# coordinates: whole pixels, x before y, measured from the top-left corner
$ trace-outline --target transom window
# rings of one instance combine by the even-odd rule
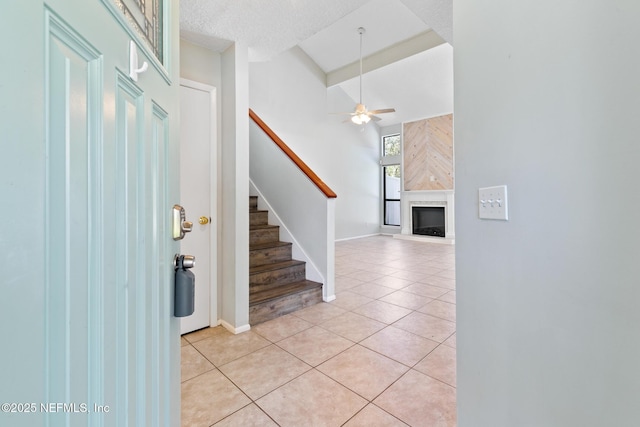
[[[383,137],[383,156],[400,156],[400,148],[401,142],[399,133],[395,135],[389,135]]]

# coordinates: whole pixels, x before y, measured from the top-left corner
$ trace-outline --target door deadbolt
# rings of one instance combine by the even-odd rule
[[[208,217],[202,216],[199,218],[199,222],[201,225],[205,225],[209,223],[210,219]]]
[[[186,221],[186,217],[184,208],[179,205],[174,205],[172,209],[172,235],[174,240],[179,240],[184,239],[185,233],[193,231],[192,230],[193,225],[191,221]]]

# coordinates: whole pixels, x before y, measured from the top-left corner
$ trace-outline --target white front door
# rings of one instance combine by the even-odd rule
[[[171,238],[170,207],[179,201],[178,102],[178,2],[167,2],[156,11],[150,10],[154,1],[110,0],[30,0],[3,4],[0,19],[3,64],[0,76],[0,133],[2,140],[0,179],[2,200],[0,248],[2,273],[0,379],[0,402],[16,403],[0,412],[0,425],[23,426],[179,426],[180,404],[179,320],[173,316],[173,256],[180,248]],[[149,18],[163,24],[158,60],[131,22]],[[139,47],[139,63],[148,62],[148,69],[135,80],[129,77],[129,45],[132,38]],[[147,6],[147,11],[135,10],[136,4]]]
[[[181,319],[181,334],[218,324],[217,307],[217,278],[216,197],[216,156],[217,150],[215,120],[216,95],[214,87],[183,79],[181,83],[180,111],[181,119],[180,141],[181,161],[180,175],[181,189],[181,205],[185,208],[187,219],[193,222],[193,229],[181,242],[181,253],[195,256],[195,266],[192,270],[195,276],[195,309],[193,315]]]

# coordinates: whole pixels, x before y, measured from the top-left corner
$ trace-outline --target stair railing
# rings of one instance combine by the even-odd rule
[[[298,157],[254,111],[249,110],[250,122],[250,181],[261,201],[266,204],[281,228],[281,240],[293,242],[294,258],[307,261],[307,279],[323,282],[323,299],[328,302],[335,299],[335,204],[336,194]]]

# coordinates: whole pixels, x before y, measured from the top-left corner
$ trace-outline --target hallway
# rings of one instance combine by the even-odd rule
[[[190,426],[430,426],[456,426],[455,321],[455,273],[454,246],[402,240],[384,236],[376,236],[336,243],[336,300],[330,303],[322,303],[274,320],[257,325],[247,332],[235,336],[219,326],[198,331],[182,337],[182,426]]]

